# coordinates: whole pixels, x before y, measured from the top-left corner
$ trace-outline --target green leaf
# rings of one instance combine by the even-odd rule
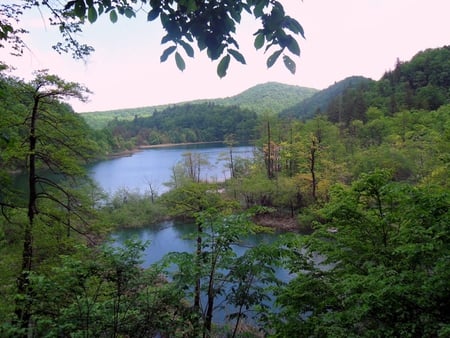
[[[225,75],[226,77],[227,70],[229,66],[230,60],[230,55],[227,55],[223,57],[219,63],[217,69],[217,73],[220,78],[223,78]]]
[[[261,48],[264,44],[265,40],[265,37],[263,33],[259,33],[256,37],[254,41],[254,46],[257,50]]]
[[[172,46],[165,49],[160,58],[160,62],[165,62],[169,56],[171,54],[176,50],[176,46]]]
[[[264,12],[263,13],[263,9],[265,6],[265,1],[259,1],[256,5],[253,11],[255,18],[259,18],[259,17],[263,16]]]
[[[294,54],[298,56],[300,56],[300,50],[299,46],[297,42],[294,38],[290,36],[289,39],[289,41],[287,45],[288,50]]]
[[[83,18],[85,15],[86,10],[86,6],[84,0],[78,0],[75,4],[74,11],[75,15],[80,18]]]
[[[185,64],[184,60],[181,55],[177,52],[175,54],[175,58],[176,64],[179,70],[184,71],[185,69]]]
[[[172,39],[170,35],[168,34],[164,36],[161,40],[161,44],[164,44],[170,41],[172,41]]]
[[[124,13],[127,18],[131,18],[136,16],[134,10],[130,7],[128,7],[126,8]]]
[[[245,59],[243,55],[237,51],[232,49],[228,49],[228,53],[234,57],[237,61],[243,64],[247,64],[246,63]]]
[[[98,3],[98,15],[99,15],[103,14],[104,10],[104,6],[100,3],[99,5]]]
[[[112,10],[110,13],[109,18],[110,16],[110,20],[112,23],[116,23],[118,19],[118,18],[117,14],[115,10]]]
[[[296,65],[294,61],[288,56],[284,55],[283,58],[284,63],[287,69],[293,74],[295,74],[296,70]]]
[[[88,20],[90,23],[94,23],[96,21],[98,16],[97,13],[96,9],[93,7],[89,7],[88,10]]]
[[[186,54],[190,57],[194,57],[194,51],[192,47],[187,43],[184,41],[181,40],[177,42],[183,47],[186,52]]]
[[[282,53],[282,49],[275,52],[268,58],[266,63],[268,68],[272,67],[277,60],[281,53]]]
[[[230,14],[233,19],[238,23],[240,23],[241,19],[241,12],[233,8],[230,9]]]
[[[153,9],[148,13],[147,18],[148,21],[152,21],[156,19],[159,16],[160,12],[159,10]]]
[[[192,12],[197,10],[198,8],[198,7],[195,0],[188,0],[186,5],[188,10],[188,11]]]
[[[296,34],[300,34],[304,39],[305,37],[303,28],[298,21],[288,16],[286,16],[284,22],[284,27],[288,28],[290,30],[294,33]]]

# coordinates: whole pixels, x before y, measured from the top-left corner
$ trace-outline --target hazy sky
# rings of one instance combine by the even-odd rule
[[[281,0],[288,14],[297,19],[305,30],[306,40],[299,38],[301,57],[295,59],[297,66],[297,75],[291,75],[281,62],[269,70],[264,63],[268,55],[253,50],[253,34],[259,24],[246,16],[238,30],[237,39],[247,60],[247,66],[232,61],[226,78],[219,79],[216,74],[217,62],[212,62],[196,49],[195,59],[185,58],[187,68],[183,73],[178,70],[172,57],[162,64],[158,59],[166,46],[159,43],[164,33],[157,22],[147,23],[144,14],[133,21],[120,16],[118,23],[112,25],[105,17],[92,25],[87,25],[80,39],[94,46],[96,51],[85,63],[71,59],[70,55],[59,55],[50,47],[59,39],[53,27],[48,26],[37,11],[26,17],[25,23],[31,33],[26,38],[29,49],[21,58],[10,57],[5,49],[1,51],[3,60],[17,67],[15,74],[29,80],[33,70],[46,68],[67,80],[83,83],[93,92],[88,103],[70,102],[77,112],[117,109],[172,103],[196,99],[224,97],[235,95],[256,84],[271,81],[322,89],[351,75],[361,75],[378,80],[385,71],[393,68],[398,57],[401,61],[409,61],[418,51],[450,44],[450,0]]]

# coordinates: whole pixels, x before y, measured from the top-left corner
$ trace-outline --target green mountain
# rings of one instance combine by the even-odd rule
[[[82,116],[90,126],[96,129],[100,129],[106,126],[109,121],[114,120],[131,120],[137,117],[146,117],[150,116],[156,111],[160,111],[175,106],[189,104],[211,103],[216,105],[231,106],[238,106],[242,109],[247,109],[260,114],[277,114],[284,109],[293,105],[309,97],[318,91],[315,89],[278,83],[276,82],[268,82],[268,83],[256,85],[241,93],[231,97],[204,100],[206,99],[197,100],[175,104],[143,107],[96,112],[83,113]]]
[[[325,111],[333,100],[341,95],[346,91],[353,88],[364,86],[373,82],[371,79],[360,76],[353,76],[347,78],[332,85],[325,89],[315,93],[315,94],[280,112],[280,117],[285,118],[297,118],[302,119],[311,117],[318,112]]]
[[[220,105],[209,102],[202,103],[191,103],[176,105],[160,111],[155,111],[152,116],[140,117],[127,121],[114,120],[108,123],[107,128],[111,134],[124,140],[131,140],[134,146],[151,145],[169,143],[181,143],[221,141],[232,135],[235,141],[246,142],[257,138],[258,115],[253,111],[235,106]]]
[[[225,105],[236,105],[243,109],[248,109],[254,111],[258,114],[263,114],[267,113],[272,114],[277,114],[288,107],[293,105],[310,97],[315,94],[319,90],[310,88],[284,84],[275,82],[268,82],[268,83],[256,85],[237,95],[227,98],[214,100],[214,103]]]
[[[237,106],[242,109],[248,109],[260,115],[264,114],[279,115],[283,118],[293,118],[304,119],[309,118],[320,112],[326,115],[333,122],[340,122],[348,124],[355,119],[364,121],[367,108],[372,106],[380,109],[389,114],[405,109],[420,109],[431,110],[436,109],[443,104],[450,102],[450,45],[439,48],[418,52],[410,61],[404,62],[398,61],[394,70],[386,72],[380,80],[376,81],[360,76],[352,76],[340,81],[321,91],[314,89],[272,82],[257,85],[237,95],[231,97],[205,100],[198,100],[175,104],[87,113],[82,115],[90,126],[97,129],[105,127],[110,120],[129,120],[150,116],[157,111],[162,111],[170,107],[178,106],[186,104],[200,104],[207,103],[224,106]]]
[[[391,115],[399,111],[412,109],[435,110],[442,105],[450,102],[450,45],[439,48],[429,49],[417,53],[410,61],[402,62],[398,60],[395,69],[385,73],[380,80],[375,81],[359,76],[353,76],[336,83],[291,107],[280,112],[280,117],[303,119],[309,118],[318,113],[326,115],[330,121],[348,125],[354,120],[367,121],[366,111],[370,107],[378,108],[387,115]]]

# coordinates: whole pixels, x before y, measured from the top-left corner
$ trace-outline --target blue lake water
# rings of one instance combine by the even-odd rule
[[[174,166],[183,159],[183,154],[188,153],[201,154],[202,158],[207,159],[209,165],[204,165],[201,170],[201,179],[212,182],[217,181],[222,181],[230,177],[229,162],[229,148],[220,143],[204,144],[182,145],[166,147],[145,149],[137,152],[129,156],[111,159],[99,162],[89,167],[89,171],[90,175],[106,193],[113,194],[120,189],[126,189],[132,192],[144,193],[150,190],[149,185],[160,194],[170,189],[163,184],[170,181],[172,176]],[[255,149],[251,146],[237,146],[232,149],[234,159],[241,158],[252,158]]]
[[[201,168],[201,179],[212,182],[217,181],[222,181],[230,177],[229,160],[229,148],[221,144],[198,144],[145,149],[125,157],[116,158],[99,162],[89,168],[90,175],[105,192],[113,194],[120,189],[126,189],[132,192],[144,193],[149,190],[149,182],[160,194],[170,189],[163,183],[170,182],[174,166],[183,159],[185,153],[201,154],[202,159],[206,159],[209,163]],[[193,253],[196,248],[196,243],[191,234],[196,234],[196,225],[180,222],[167,221],[147,227],[135,229],[121,229],[112,234],[113,245],[122,246],[127,239],[136,238],[144,242],[151,242],[143,253],[143,261],[142,266],[146,268],[159,261],[167,254],[171,252],[186,252]],[[243,254],[249,248],[262,243],[272,243],[279,236],[275,233],[263,233],[250,235],[240,239],[240,242],[233,246],[233,250],[238,256]],[[233,147],[233,159],[242,158],[253,158],[255,150],[252,146]],[[214,313],[215,322],[222,322],[226,320],[226,315],[235,310],[230,305],[224,308],[218,309]],[[287,281],[293,277],[287,271],[282,269],[276,269],[276,275],[280,280]],[[224,301],[224,295],[217,298],[217,303]]]

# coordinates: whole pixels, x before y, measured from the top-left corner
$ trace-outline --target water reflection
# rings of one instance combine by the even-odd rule
[[[170,181],[173,167],[183,158],[183,154],[189,152],[202,154],[208,159],[209,165],[205,166],[201,171],[203,180],[214,181],[222,181],[230,176],[227,159],[228,148],[222,144],[198,144],[196,145],[189,145],[146,149],[133,154],[130,156],[117,158],[99,162],[89,168],[90,175],[106,193],[112,194],[121,189],[126,189],[133,192],[144,193],[149,190],[149,184],[161,194],[169,189],[163,184]],[[250,146],[239,146],[233,148],[233,155],[234,159],[241,158],[249,158],[253,157],[254,147]]]
[[[143,242],[150,242],[150,244],[143,253],[143,267],[147,269],[150,265],[159,261],[167,254],[171,252],[193,252],[195,243],[193,239],[188,239],[187,235],[195,231],[195,227],[193,224],[179,223],[171,221],[167,221],[145,228],[129,228],[119,230],[112,235],[112,239],[115,245],[122,246],[125,242],[125,241],[133,238],[138,239]]]

